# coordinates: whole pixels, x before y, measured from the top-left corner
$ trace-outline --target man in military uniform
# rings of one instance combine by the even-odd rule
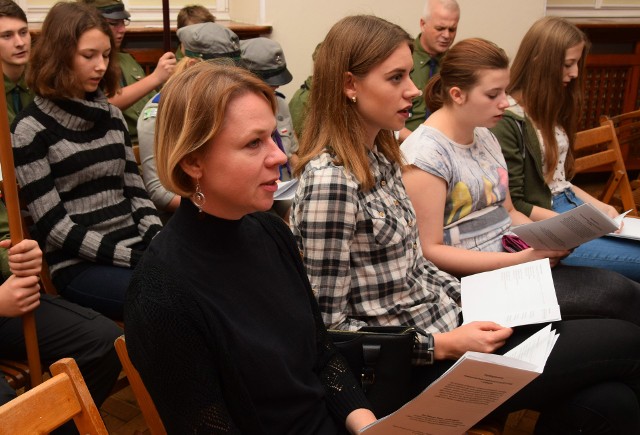
[[[16,115],[33,100],[34,96],[25,83],[25,71],[29,58],[31,46],[31,38],[25,13],[13,0],[0,0],[0,60],[3,72],[9,125],[11,124]]]
[[[423,90],[431,77],[439,71],[441,59],[453,43],[456,35],[460,14],[459,6],[456,0],[427,0],[420,21],[420,27],[421,33],[415,38],[413,56],[414,66],[410,77],[418,89]],[[414,99],[410,118],[406,121],[405,128],[400,133],[400,139],[403,140],[429,116],[424,97],[421,95]]]
[[[121,84],[122,89],[114,96],[109,99],[110,103],[121,109],[127,122],[129,133],[133,143],[137,143],[137,121],[144,106],[156,93],[158,88],[167,81],[176,65],[176,59],[174,54],[170,52],[163,54],[159,60],[155,69],[149,76],[145,76],[144,70],[131,55],[120,50],[123,39],[130,21],[130,13],[125,10],[122,0],[81,0],[86,3],[94,6],[100,11],[107,21],[112,31],[115,43],[114,49],[118,50],[118,58],[120,67],[122,71]]]

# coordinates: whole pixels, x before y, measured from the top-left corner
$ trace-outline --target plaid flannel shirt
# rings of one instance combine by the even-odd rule
[[[458,326],[460,286],[456,278],[442,271],[423,257],[418,235],[415,213],[402,183],[399,165],[390,163],[384,156],[375,150],[369,152],[370,168],[375,177],[375,185],[370,191],[362,191],[357,180],[341,166],[335,166],[329,153],[324,153],[309,162],[301,177],[291,213],[292,230],[302,252],[309,279],[318,299],[325,324],[330,328],[356,330],[365,325],[396,325],[417,326],[430,333],[450,331]],[[417,363],[424,363],[426,356],[426,345],[420,347],[415,357]]]

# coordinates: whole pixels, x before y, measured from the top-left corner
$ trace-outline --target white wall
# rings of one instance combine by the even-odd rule
[[[260,4],[264,6],[265,23],[273,25],[273,31],[270,37],[282,44],[288,67],[294,77],[293,82],[280,89],[287,97],[291,96],[311,72],[312,66],[311,55],[317,43],[321,41],[332,25],[344,16],[355,14],[374,14],[402,26],[413,36],[417,36],[419,29],[419,20],[425,0],[328,0],[320,1],[298,0],[230,0],[229,5],[231,19],[235,21],[258,23],[260,16]],[[507,51],[511,58],[515,54],[520,40],[526,31],[533,22],[544,15],[545,0],[458,0],[461,8],[461,17],[457,41],[469,37],[483,37],[495,42]]]

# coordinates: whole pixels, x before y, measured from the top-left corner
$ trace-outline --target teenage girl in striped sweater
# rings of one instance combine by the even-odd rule
[[[36,235],[42,245],[57,289],[65,297],[81,305],[85,305],[113,318],[122,318],[122,304],[133,267],[152,238],[162,228],[157,213],[145,190],[138,171],[125,122],[120,110],[108,103],[107,97],[114,95],[118,87],[118,67],[114,62],[113,39],[109,26],[95,8],[77,3],[58,3],[52,7],[43,24],[42,32],[34,48],[27,80],[36,97],[14,122],[11,129],[17,177],[23,198],[35,223]]]

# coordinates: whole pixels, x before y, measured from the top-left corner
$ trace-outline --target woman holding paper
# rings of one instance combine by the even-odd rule
[[[392,132],[403,127],[413,98],[419,94],[409,77],[412,66],[412,38],[397,26],[374,16],[351,16],[343,19],[332,27],[319,50],[314,65],[314,84],[299,154],[300,183],[291,213],[292,225],[312,287],[316,293],[325,324],[336,329],[356,330],[365,325],[403,325],[420,327],[430,334],[417,345],[414,362],[419,370],[419,383],[431,383],[468,350],[490,353],[502,352],[519,344],[540,327],[506,328],[488,320],[462,325],[459,280],[440,270],[422,256],[415,214],[402,183],[399,164],[402,159]],[[584,319],[558,322],[555,326],[560,335],[543,374],[501,406],[496,413],[528,408],[542,411],[537,430],[541,433],[629,433],[640,433],[640,328],[632,323],[613,319]]]
[[[559,17],[545,17],[534,23],[523,39],[512,65],[509,85],[506,92],[511,96],[504,116],[492,130],[499,141],[508,166],[510,192],[516,209],[535,221],[566,211],[587,201],[611,217],[615,217],[618,213],[613,207],[598,200],[570,182],[573,175],[573,158],[571,150],[583,108],[584,67],[589,45],[586,35],[574,25]],[[636,281],[640,281],[640,243],[632,240],[608,237],[603,237],[578,246],[562,263],[571,265],[599,267],[616,271]]]
[[[517,252],[506,252],[503,242],[509,235],[512,224],[524,224],[532,221],[514,208],[509,194],[507,168],[498,142],[488,128],[494,126],[509,105],[505,91],[509,81],[508,59],[504,51],[491,42],[480,39],[467,39],[453,46],[442,61],[441,70],[427,85],[425,93],[432,115],[403,142],[401,148],[407,164],[403,169],[403,181],[416,213],[423,255],[442,269],[459,277],[549,257],[558,300],[564,318],[606,317],[624,319],[640,325],[640,284],[610,270],[595,268],[567,266],[559,263],[569,252],[527,248]]]

